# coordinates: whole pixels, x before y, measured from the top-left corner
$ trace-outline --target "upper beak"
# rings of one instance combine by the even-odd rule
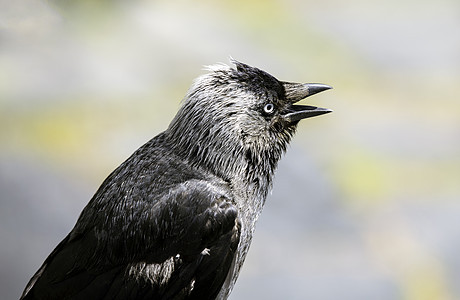
[[[323,84],[311,83],[303,84],[282,82],[285,89],[286,100],[290,101],[293,104],[305,98],[315,94],[332,88],[333,87]],[[284,113],[283,118],[288,122],[293,122],[298,121],[302,119],[320,115],[332,112],[332,110],[313,106],[301,105],[291,105],[288,110]]]

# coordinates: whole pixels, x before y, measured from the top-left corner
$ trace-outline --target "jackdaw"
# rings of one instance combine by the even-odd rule
[[[311,95],[332,88],[323,84],[301,84],[280,81],[260,69],[232,60],[233,67],[222,64],[208,67],[209,73],[198,78],[190,88],[177,114],[167,129],[143,145],[107,177],[80,215],[74,228],[52,252],[26,286],[21,299],[226,299],[232,290],[249,249],[256,223],[272,184],[272,179],[279,160],[286,149],[301,119],[321,115],[332,111],[324,108],[293,104]]]

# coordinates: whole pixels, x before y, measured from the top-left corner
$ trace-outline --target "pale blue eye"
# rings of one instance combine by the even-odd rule
[[[273,113],[273,112],[275,108],[274,104],[270,103],[269,103],[265,105],[264,108],[264,112],[269,114]]]

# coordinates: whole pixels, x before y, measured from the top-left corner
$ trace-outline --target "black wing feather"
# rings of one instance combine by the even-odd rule
[[[233,203],[231,195],[222,183],[211,181],[188,167],[178,159],[155,150],[154,139],[134,154],[108,177],[82,213],[74,229],[56,248],[29,282],[21,299],[213,299],[218,293],[226,277],[238,245],[240,232],[237,210]],[[150,148],[150,155],[145,155],[143,148]]]

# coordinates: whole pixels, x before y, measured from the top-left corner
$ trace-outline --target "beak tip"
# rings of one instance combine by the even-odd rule
[[[328,85],[315,83],[310,83],[312,84],[307,84],[309,96],[312,95],[331,89],[333,89],[334,88]]]

